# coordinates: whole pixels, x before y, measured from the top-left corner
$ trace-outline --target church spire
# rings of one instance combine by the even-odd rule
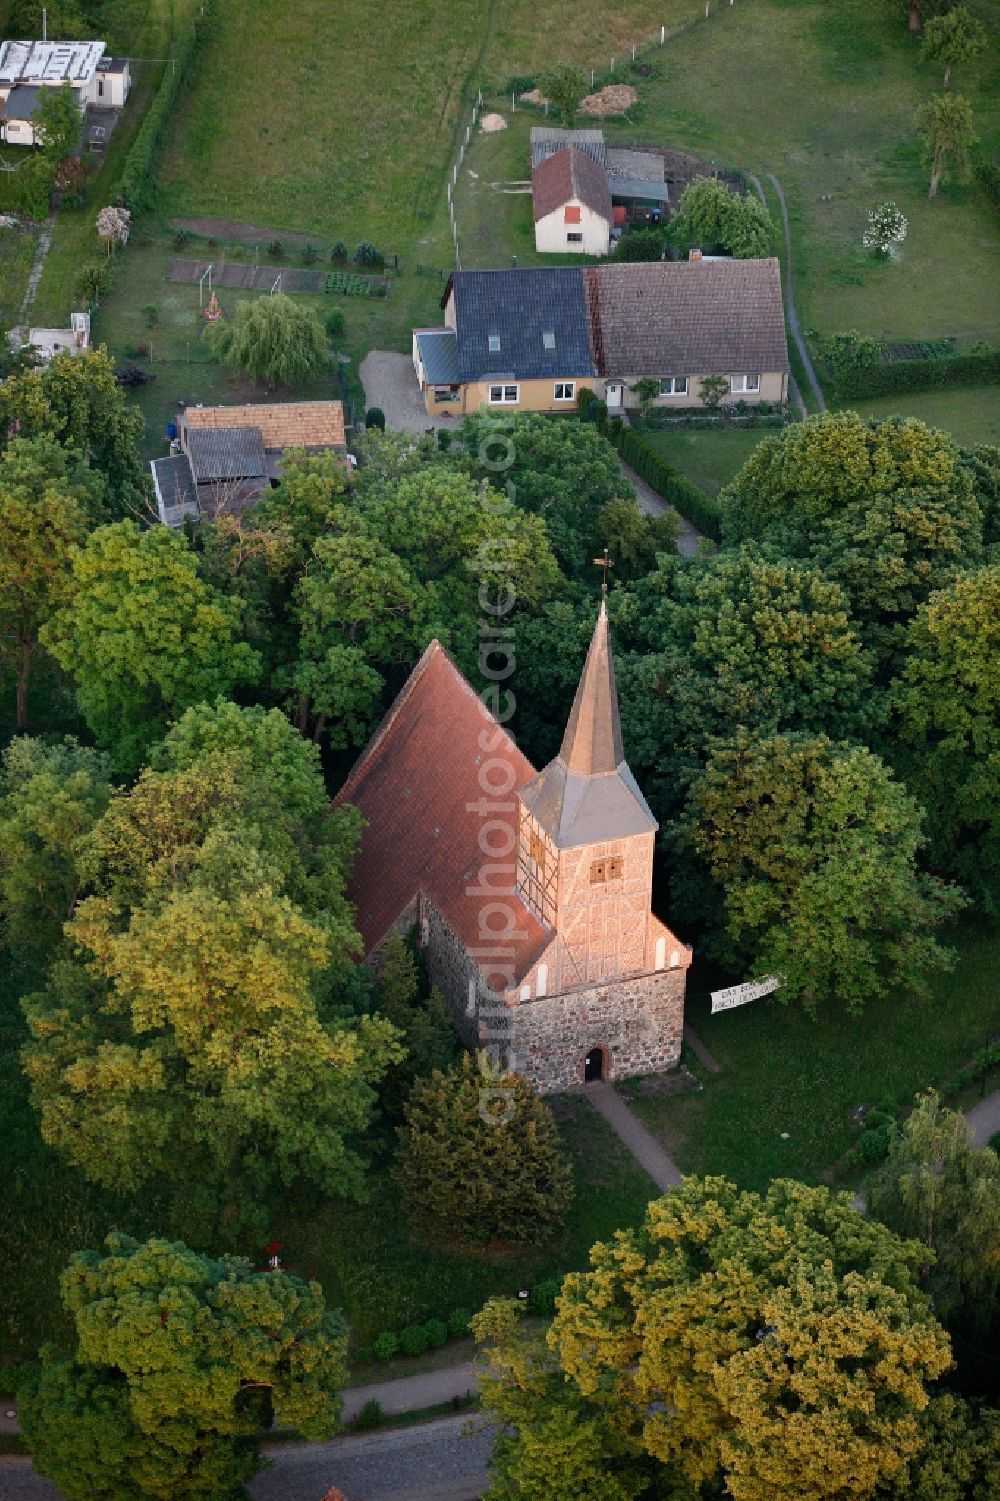
[[[656,830],[657,824],[625,761],[606,607],[603,597],[597,622],[558,756],[519,791],[520,800],[559,848],[570,848]]]
[[[569,772],[587,777],[614,772],[625,759],[623,747],[613,661],[610,647],[606,604],[602,596],[598,618],[561,746],[560,757]]]

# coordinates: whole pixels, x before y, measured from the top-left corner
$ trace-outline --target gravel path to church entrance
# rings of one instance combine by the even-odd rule
[[[584,1095],[588,1103],[600,1114],[660,1190],[665,1192],[680,1185],[683,1179],[680,1171],[661,1145],[608,1082],[596,1081],[585,1085]]]

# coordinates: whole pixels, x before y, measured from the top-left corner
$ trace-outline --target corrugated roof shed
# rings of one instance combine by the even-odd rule
[[[559,127],[537,126],[531,128],[530,137],[533,168],[554,153],[568,146],[575,146],[601,165],[606,163],[607,151],[602,130],[598,128],[580,129],[568,129]]]
[[[566,147],[549,156],[532,170],[533,215],[536,222],[574,199],[607,221],[611,220],[611,195],[608,184],[608,174],[604,167],[576,147]]]
[[[196,429],[187,433],[186,447],[195,479],[199,485],[209,482],[262,477],[266,471],[264,448],[260,429],[255,427],[235,427],[212,430]]]
[[[48,41],[10,40],[0,44],[0,84],[23,82],[47,85],[67,81],[78,86],[87,84],[97,69],[107,44],[100,41]]]
[[[610,376],[643,376],[728,374],[743,372],[785,372],[789,369],[778,260],[773,259],[636,263],[585,268],[594,342],[600,374]]]
[[[504,270],[454,272],[449,287],[454,290],[460,379],[463,383],[496,377],[514,379],[581,377],[596,374],[590,347],[584,285],[579,267],[545,267]]]
[[[509,767],[511,786],[523,785],[535,769],[493,717],[437,641],[432,640],[333,803],[355,805],[366,820],[349,887],[366,953],[376,950],[417,893],[423,890],[467,949],[482,948],[482,933],[491,931],[489,922],[480,927],[482,909],[497,900],[496,894],[474,894],[482,866],[488,861],[478,840],[485,821],[477,809],[484,794],[479,772],[485,758],[479,736],[489,731],[489,758]],[[502,894],[513,920],[513,930],[502,943],[514,953],[515,982],[528,971],[553,938],[515,894]],[[490,810],[489,819],[508,826],[516,840],[516,813],[504,811]]]
[[[162,523],[169,527],[180,527],[187,516],[197,520],[199,513],[198,498],[189,460],[185,454],[176,454],[153,461],[150,466],[152,474],[159,516]]]

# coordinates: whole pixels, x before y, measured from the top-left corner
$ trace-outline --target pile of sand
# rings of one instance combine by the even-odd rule
[[[507,123],[505,117],[498,113],[485,113],[480,120],[480,130],[484,133],[492,133],[507,129]]]
[[[545,96],[541,93],[539,89],[535,88],[530,91],[524,92],[519,96],[521,101],[539,106],[544,106],[546,102]]]
[[[638,92],[632,85],[622,84],[613,84],[605,87],[584,99],[579,110],[580,116],[607,116],[623,114],[638,100]]]

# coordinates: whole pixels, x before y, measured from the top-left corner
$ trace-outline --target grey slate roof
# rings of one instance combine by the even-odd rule
[[[32,120],[37,106],[42,85],[18,84],[10,90],[6,101],[0,108],[7,120],[26,121]]]
[[[181,453],[150,462],[160,521],[168,527],[180,527],[187,516],[197,519],[199,515],[198,498],[189,460],[185,454]]]
[[[670,192],[666,182],[620,176],[612,174],[608,179],[611,199],[624,199],[666,203],[670,201]]]
[[[602,166],[607,164],[607,152],[602,129],[569,129],[557,127],[540,126],[531,128],[530,137],[533,168],[551,155],[567,146],[575,146]]]
[[[585,269],[595,357],[600,374],[615,377],[785,372],[789,369],[778,260],[772,258],[759,260],[723,260],[715,262],[663,262],[604,265]]]
[[[261,430],[256,426],[214,429],[188,429],[186,444],[195,478],[198,483],[260,477],[266,473],[265,455]]]
[[[450,329],[416,330],[414,331],[427,382],[433,385],[460,384],[458,353],[458,341],[455,333]]]
[[[581,377],[596,374],[590,347],[583,278],[578,267],[541,268],[455,272],[449,285],[454,291],[458,349],[459,380],[463,383],[491,378],[518,379]],[[542,334],[550,332],[555,336],[554,348],[545,348]],[[491,335],[499,337],[499,349],[491,351],[488,344]]]

